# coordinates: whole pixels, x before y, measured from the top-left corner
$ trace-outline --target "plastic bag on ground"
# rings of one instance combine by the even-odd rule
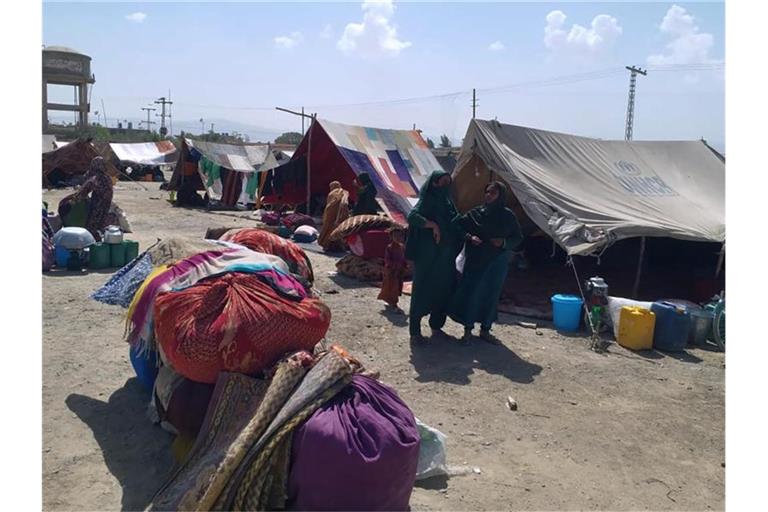
[[[446,457],[445,444],[446,436],[442,432],[423,423],[416,417],[416,422],[420,437],[420,444],[418,464],[417,469],[416,480],[421,480],[442,475],[449,475],[449,469],[446,463]]]

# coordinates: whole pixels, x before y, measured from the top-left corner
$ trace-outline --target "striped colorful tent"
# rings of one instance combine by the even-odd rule
[[[315,120],[288,163],[276,168],[265,175],[263,192],[265,203],[277,203],[298,204],[306,202],[307,184],[307,161],[310,168],[309,187],[312,195],[323,196],[328,193],[329,182],[336,180],[355,197],[354,177],[361,173],[368,173],[377,189],[379,202],[385,211],[394,219],[402,222],[418,199],[418,192],[425,179],[434,171],[442,169],[418,131],[382,129],[341,124],[325,120]]]
[[[179,158],[168,188],[170,190],[178,190],[185,182],[189,182],[197,190],[205,190],[211,200],[220,201],[224,206],[233,207],[239,203],[243,205],[256,202],[259,183],[258,174],[269,169],[276,167],[278,163],[269,145],[240,145],[224,144],[188,139],[184,139]]]

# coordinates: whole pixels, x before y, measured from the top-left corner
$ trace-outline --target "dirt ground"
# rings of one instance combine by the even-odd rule
[[[675,355],[652,352],[638,355],[613,344],[607,354],[591,352],[585,337],[561,335],[544,325],[537,331],[518,326],[515,318],[504,314],[494,332],[504,343],[496,347],[477,340],[463,347],[454,339],[434,340],[424,347],[410,347],[405,318],[385,316],[375,289],[330,273],[335,271],[335,258],[311,253],[319,290],[334,314],[327,338],[344,346],[371,367],[381,371],[382,380],[396,389],[420,420],[446,433],[449,464],[480,467],[480,474],[430,480],[416,487],[410,500],[413,510],[703,510],[724,508],[724,355],[702,348]],[[45,510],[142,510],[172,468],[171,437],[147,419],[148,396],[137,383],[122,336],[125,309],[91,301],[88,295],[109,278],[109,271],[83,274],[56,272],[43,276],[43,493]],[[207,227],[251,225],[246,213],[192,211],[172,207],[157,184],[118,183],[114,200],[126,211],[141,248],[168,235],[203,236]],[[68,191],[48,191],[43,196],[53,208]],[[505,405],[510,395],[520,406],[514,413]],[[447,333],[459,337],[461,328],[449,322]],[[400,304],[407,310],[408,296]]]

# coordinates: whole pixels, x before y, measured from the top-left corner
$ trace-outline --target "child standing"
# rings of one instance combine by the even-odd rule
[[[384,268],[384,274],[380,294],[379,292],[378,299],[387,302],[387,310],[400,313],[404,312],[397,306],[400,294],[402,294],[403,282],[406,269],[406,263],[404,251],[404,231],[399,228],[390,228],[390,242],[385,251]]]

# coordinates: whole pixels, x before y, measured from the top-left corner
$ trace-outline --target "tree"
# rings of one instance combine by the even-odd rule
[[[285,144],[298,145],[301,141],[303,137],[300,133],[296,132],[285,132],[279,136],[275,139],[275,143],[280,144]]]
[[[451,141],[450,140],[446,134],[442,135],[441,134],[440,147],[444,148],[448,148],[452,147]]]
[[[435,148],[435,145],[433,140],[429,138],[427,138],[427,144],[428,148],[433,149]]]

